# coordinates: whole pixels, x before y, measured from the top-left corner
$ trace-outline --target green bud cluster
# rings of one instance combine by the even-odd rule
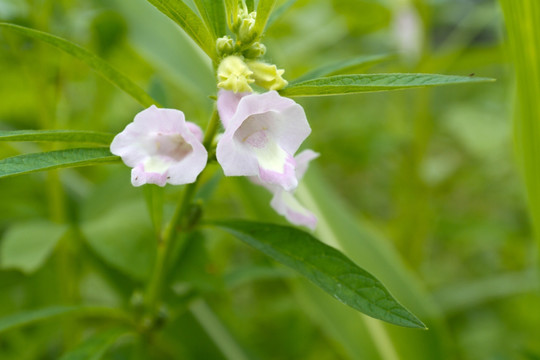
[[[266,46],[260,42],[260,36],[255,29],[256,18],[257,16],[256,12],[249,12],[244,4],[244,8],[239,9],[236,19],[232,22],[231,29],[233,37],[227,35],[217,39],[216,44],[216,49],[220,58],[220,62],[217,71],[218,83],[218,87],[235,92],[249,92],[253,91],[250,85],[254,83],[257,85],[269,90],[278,90],[284,88],[288,83],[282,77],[284,70],[278,68],[274,65],[257,60],[266,54]]]

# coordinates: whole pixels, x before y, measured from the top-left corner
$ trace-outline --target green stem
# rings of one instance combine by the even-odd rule
[[[195,182],[187,185],[180,201],[170,221],[165,228],[160,239],[159,238],[156,261],[153,275],[147,290],[147,301],[148,307],[151,311],[155,311],[161,297],[162,288],[167,274],[167,265],[171,250],[173,239],[177,233],[183,231],[179,226],[187,215],[191,204],[196,193],[197,187],[202,176],[200,174]],[[207,150],[209,150],[219,127],[219,114],[215,109],[207,126],[203,142],[203,144]]]
[[[207,127],[203,141],[203,144],[207,150],[210,150],[211,146],[216,134],[219,127],[219,115],[217,110],[215,109],[207,126]]]

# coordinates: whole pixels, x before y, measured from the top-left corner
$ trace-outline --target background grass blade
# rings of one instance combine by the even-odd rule
[[[179,25],[199,46],[212,60],[216,60],[215,40],[209,29],[193,10],[182,1],[180,0],[147,0],[164,14]]]
[[[378,280],[364,270],[360,268],[339,251],[319,241],[309,234],[295,228],[277,225],[243,221],[217,221],[212,224],[230,233],[236,237],[282,263],[296,270],[331,295],[342,302],[372,317],[405,327],[422,328],[426,327],[416,317],[398,303]]]
[[[91,131],[67,130],[16,130],[14,131],[0,131],[0,141],[24,141],[47,142],[57,141],[60,142],[70,142],[87,143],[109,145],[112,141],[115,135],[110,133]]]
[[[120,158],[111,154],[108,148],[76,148],[70,149],[47,152],[27,154],[21,155],[0,160],[0,178],[15,175],[19,175],[34,172],[61,168],[85,166],[104,163],[118,162]]]
[[[347,71],[360,71],[388,59],[391,55],[369,55],[367,56],[361,56],[346,60],[335,62],[315,69],[307,73],[292,81],[291,84],[314,79],[325,76],[341,74]]]
[[[247,360],[249,357],[238,343],[234,337],[216,315],[204,300],[198,300],[190,305],[190,310],[201,325],[206,331],[209,336],[227,359],[232,360]]]
[[[509,47],[514,61],[517,89],[517,106],[514,124],[514,141],[519,162],[524,175],[530,212],[537,239],[540,242],[540,128],[539,124],[540,112],[539,100],[540,96],[540,28],[537,23],[540,18],[540,3],[536,0],[524,0],[520,1],[506,0],[500,0],[505,19],[508,36]]]
[[[254,29],[257,34],[262,35],[264,32],[266,25],[275,6],[278,0],[260,0],[257,6],[257,15]]]
[[[96,55],[74,43],[59,37],[44,32],[21,26],[7,23],[0,22],[0,28],[2,28],[21,33],[32,38],[46,42],[55,47],[77,58],[82,61],[110,82],[131,96],[146,108],[153,104],[159,105],[156,101],[137,85],[111,66],[105,61]]]
[[[59,360],[100,360],[110,346],[111,347],[120,337],[129,333],[124,329],[115,328],[95,335],[90,338],[68,353],[62,356]]]
[[[493,79],[464,76],[438,75],[432,74],[357,74],[353,75],[339,75],[315,79],[292,84],[279,92],[284,96],[296,97],[309,96],[321,96],[386,91],[410,88],[428,87],[435,86],[493,81]]]
[[[215,38],[221,37],[226,35],[226,20],[225,9],[224,5],[223,0],[195,0],[195,4],[208,28],[212,30]]]

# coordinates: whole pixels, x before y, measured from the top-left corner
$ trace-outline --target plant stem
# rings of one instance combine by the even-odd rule
[[[158,244],[156,261],[153,275],[147,290],[147,300],[148,308],[154,313],[161,297],[162,288],[166,278],[168,262],[170,255],[173,239],[177,233],[183,231],[179,226],[187,215],[191,204],[196,193],[197,187],[202,176],[200,174],[195,182],[187,185],[184,191],[181,199],[170,221],[165,228],[160,239],[158,239]],[[219,127],[219,114],[215,109],[206,128],[203,144],[207,150],[209,150]]]

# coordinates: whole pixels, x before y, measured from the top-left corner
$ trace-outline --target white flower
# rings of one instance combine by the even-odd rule
[[[287,190],[293,190],[298,183],[295,173],[296,162],[293,156],[303,142],[311,132],[303,108],[292,100],[281,96],[275,91],[258,94],[234,93],[230,91],[221,90],[218,95],[217,106],[225,131],[218,143],[216,152],[217,158],[227,176],[258,176],[262,182],[278,185]]]
[[[207,152],[201,142],[202,138],[202,131],[195,123],[186,122],[183,112],[173,109],[159,109],[154,105],[136,115],[133,122],[127,125],[125,129],[114,138],[110,148],[112,153],[121,157],[124,163],[132,168],[131,179],[133,186],[140,186],[147,183],[163,186],[167,183],[175,185],[185,184],[194,182],[207,163]]]

